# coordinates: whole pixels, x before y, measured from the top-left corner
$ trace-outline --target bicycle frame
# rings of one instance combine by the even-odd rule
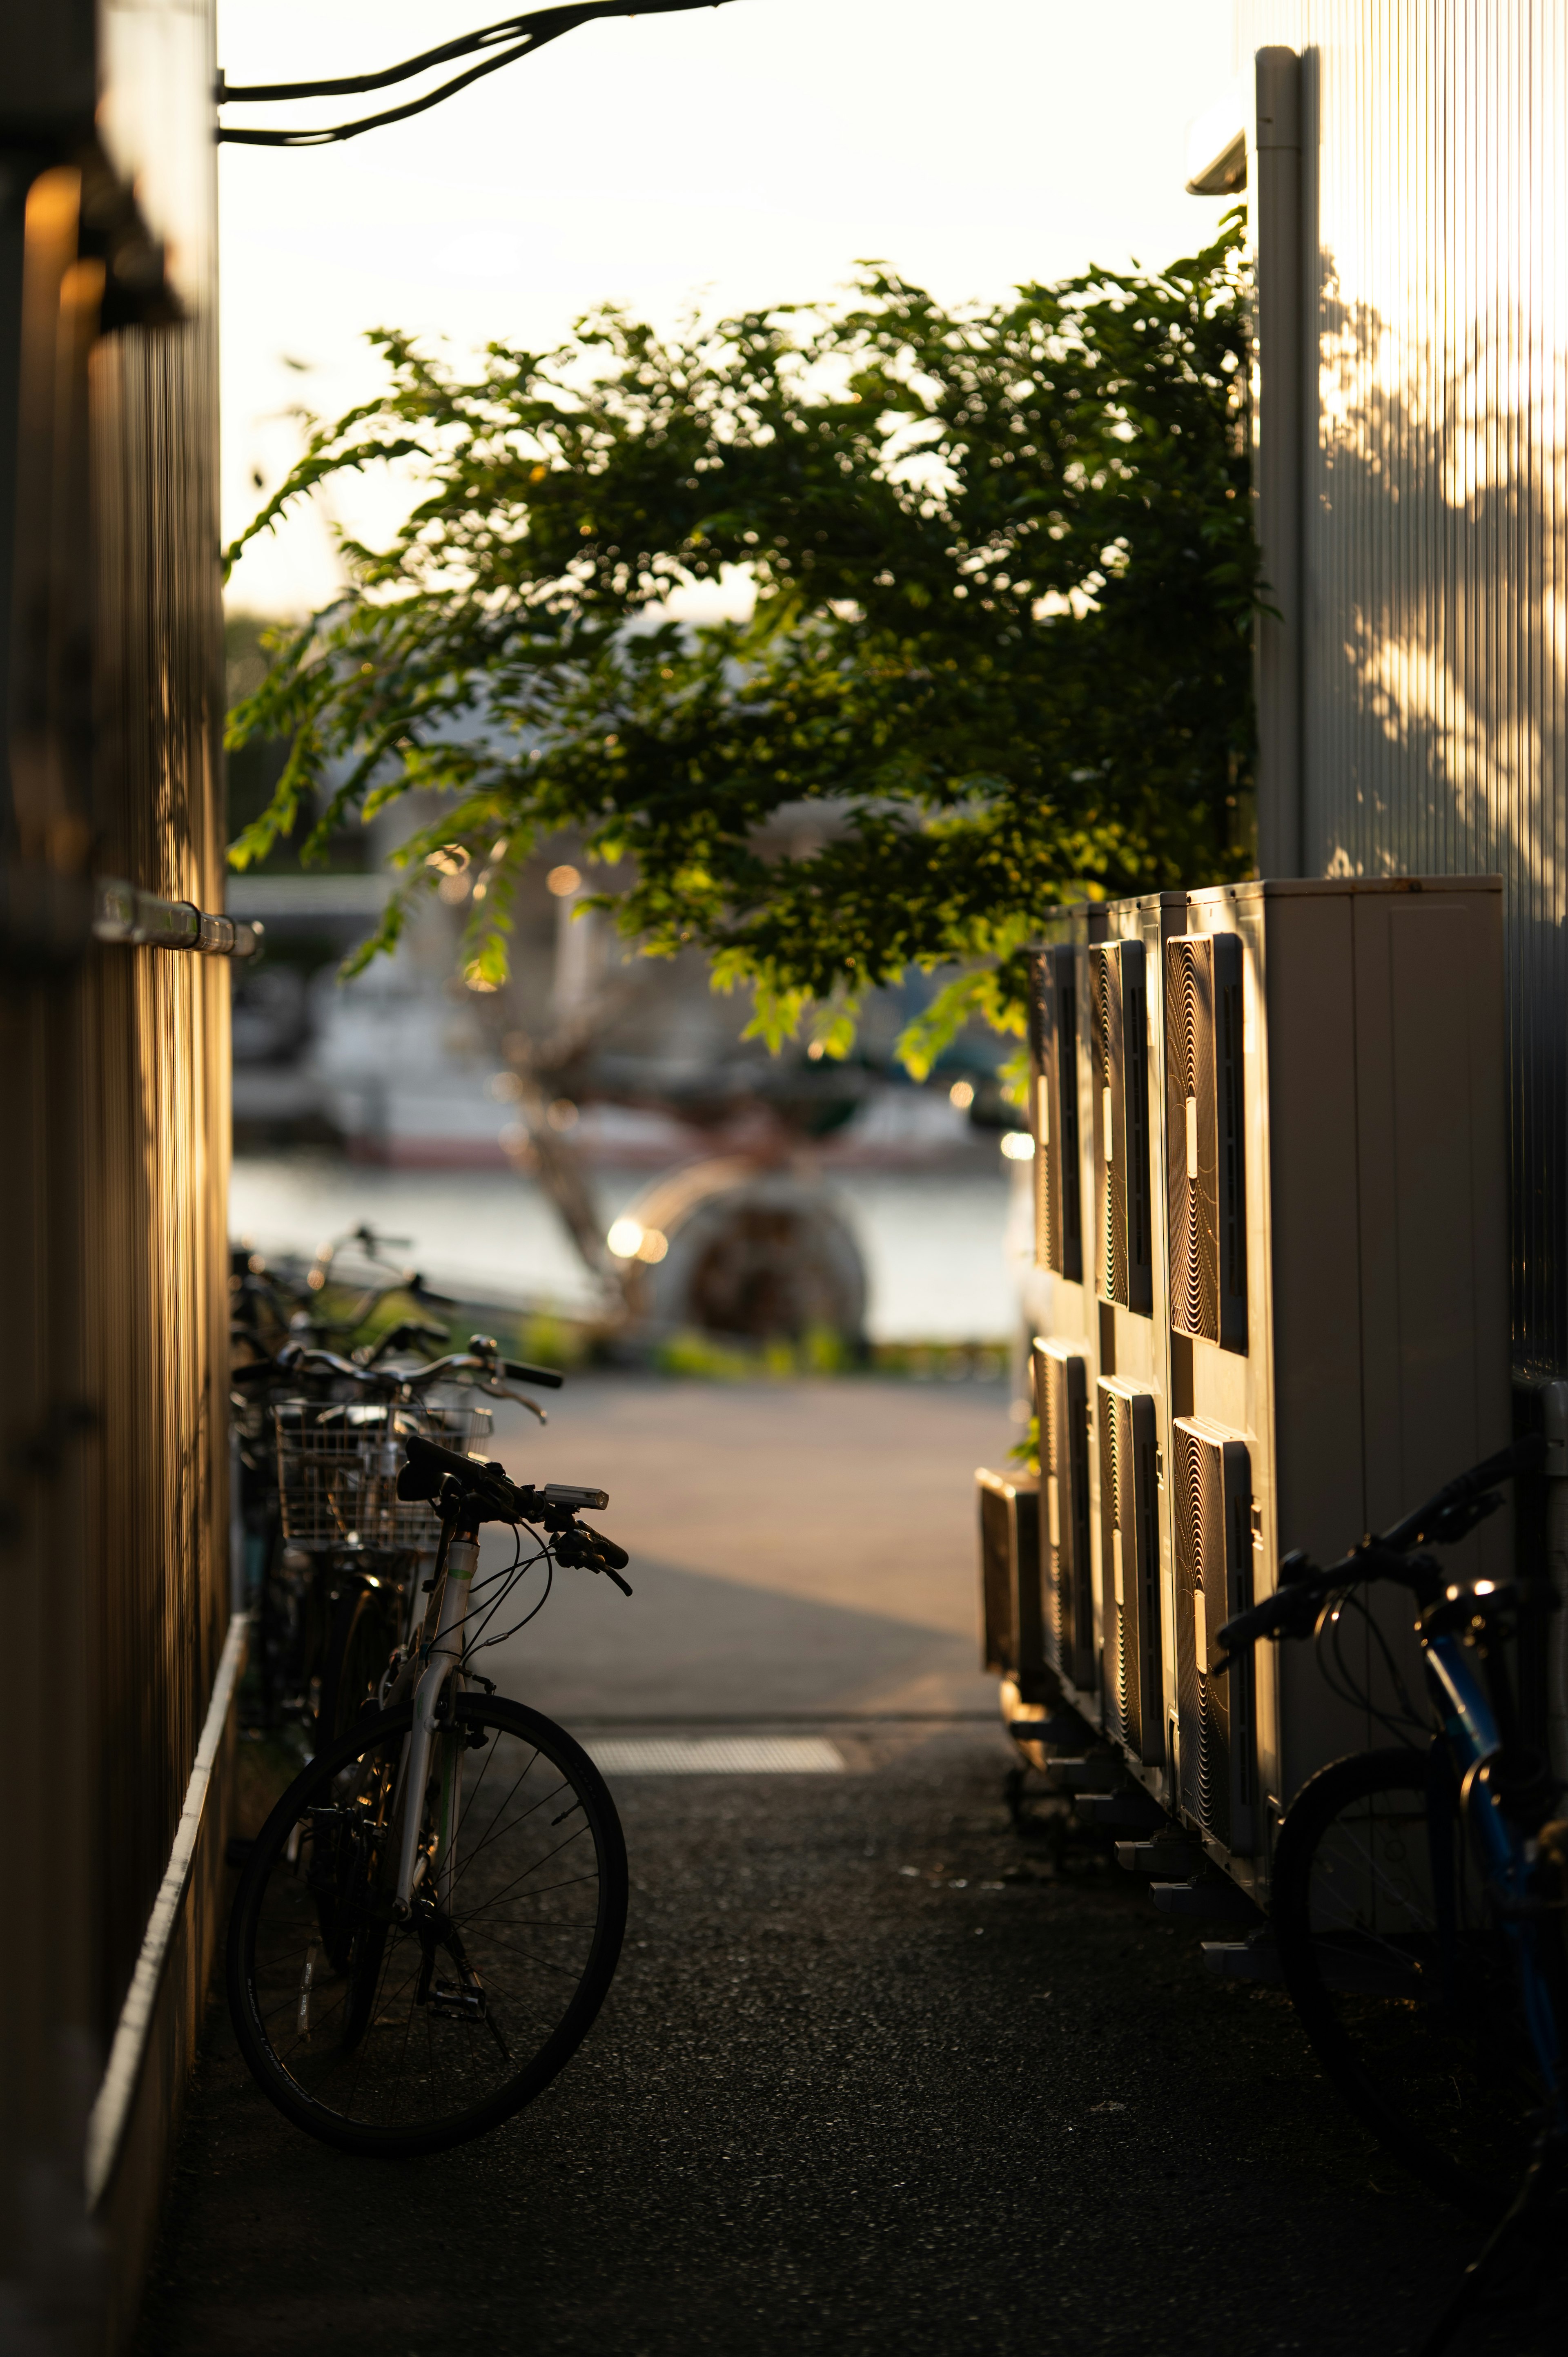
[[[1548,2098],[1550,2131],[1558,2137],[1568,2132],[1561,2078],[1561,2040],[1552,1995],[1535,1956],[1530,1886],[1533,1846],[1520,1833],[1487,1781],[1486,1770],[1502,1756],[1503,1742],[1496,1713],[1471,1652],[1459,1636],[1444,1631],[1423,1638],[1429,1677],[1444,1717],[1438,1741],[1444,1745],[1459,1775],[1461,1826],[1474,1833],[1515,1958],[1527,2027]],[[1437,1826],[1433,1821],[1434,1889],[1441,1890],[1447,1878],[1435,1855]]]
[[[463,1651],[462,1631],[468,1615],[472,1578],[478,1564],[478,1543],[476,1533],[453,1534],[437,1566],[437,1614],[435,1629],[425,1646],[413,1649],[388,1699],[401,1701],[421,1660],[424,1663],[413,1688],[413,1723],[405,1742],[398,1785],[404,1806],[393,1910],[406,1916],[412,1903],[417,1866],[423,1797],[427,1786],[441,1702],[449,1681],[460,1671]],[[454,1742],[443,1774],[435,1861],[443,1903],[448,1900],[455,1867],[455,1834],[460,1810],[462,1745]]]

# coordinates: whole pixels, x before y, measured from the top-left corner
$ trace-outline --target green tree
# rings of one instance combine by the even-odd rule
[[[803,1024],[834,1053],[846,1049],[864,991],[916,966],[961,968],[903,1045],[917,1073],[971,1012],[1021,1028],[1024,947],[1055,905],[1232,876],[1245,868],[1252,752],[1249,640],[1257,589],[1244,418],[1245,317],[1235,221],[1208,249],[1157,274],[1093,274],[993,307],[948,309],[892,275],[868,273],[846,307],[757,312],[670,338],[608,310],[544,354],[494,346],[465,374],[392,330],[374,334],[391,374],[384,396],[312,433],[306,455],[230,554],[328,476],[403,460],[418,481],[407,522],[381,549],[344,539],[350,594],[300,630],[277,634],[269,674],[231,715],[231,744],[279,735],[293,747],[272,805],[233,848],[244,866],[315,802],[316,840],[411,789],[441,793],[442,808],[396,855],[404,878],[365,958],[395,940],[412,897],[462,858],[476,877],[464,967],[478,990],[503,981],[511,888],[533,845],[567,826],[630,881],[607,897],[624,932],[651,954],[703,944],[720,985],[753,983],[758,1028],[775,1042]],[[663,611],[681,584],[740,576],[756,593],[746,619],[693,628]],[[814,825],[769,824],[802,804]]]

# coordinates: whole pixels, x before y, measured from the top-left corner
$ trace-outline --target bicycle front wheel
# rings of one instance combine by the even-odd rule
[[[401,1920],[392,1908],[405,1802],[400,1787],[413,1712],[408,1703],[367,1719],[317,1758],[275,1806],[254,1846],[236,1894],[228,1949],[229,2001],[242,2052],[265,2093],[297,2126],[344,2150],[392,2157],[433,2151],[481,2135],[524,2105],[555,2076],[590,2029],[614,1973],[624,1932],[628,1889],[624,1838],[600,1773],[571,1737],[540,1715],[503,1699],[462,1695],[436,1740],[420,1814],[418,1870],[411,1911]]]
[[[1544,2093],[1523,2016],[1516,1950],[1488,1901],[1481,1868],[1463,1834],[1457,1795],[1444,1756],[1394,1748],[1344,1759],[1314,1775],[1293,1803],[1282,1828],[1274,1865],[1273,1914],[1286,1986],[1326,2075],[1377,2138],[1430,2188],[1464,2207],[1493,2214],[1506,2202],[1527,2164]]]

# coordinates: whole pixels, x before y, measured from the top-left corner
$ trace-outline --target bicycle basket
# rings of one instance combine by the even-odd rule
[[[441,1523],[429,1503],[402,1501],[396,1495],[397,1475],[405,1458],[404,1438],[414,1431],[460,1449],[491,1433],[494,1416],[485,1407],[399,1407],[379,1403],[294,1401],[281,1402],[274,1413],[284,1536],[290,1544],[307,1550],[345,1548],[433,1554],[439,1543]]]

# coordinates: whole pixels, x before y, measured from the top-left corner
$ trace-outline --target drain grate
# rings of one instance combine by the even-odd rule
[[[606,1775],[777,1774],[843,1773],[845,1762],[834,1744],[822,1737],[736,1737],[616,1738],[593,1740],[586,1746],[598,1767]]]

